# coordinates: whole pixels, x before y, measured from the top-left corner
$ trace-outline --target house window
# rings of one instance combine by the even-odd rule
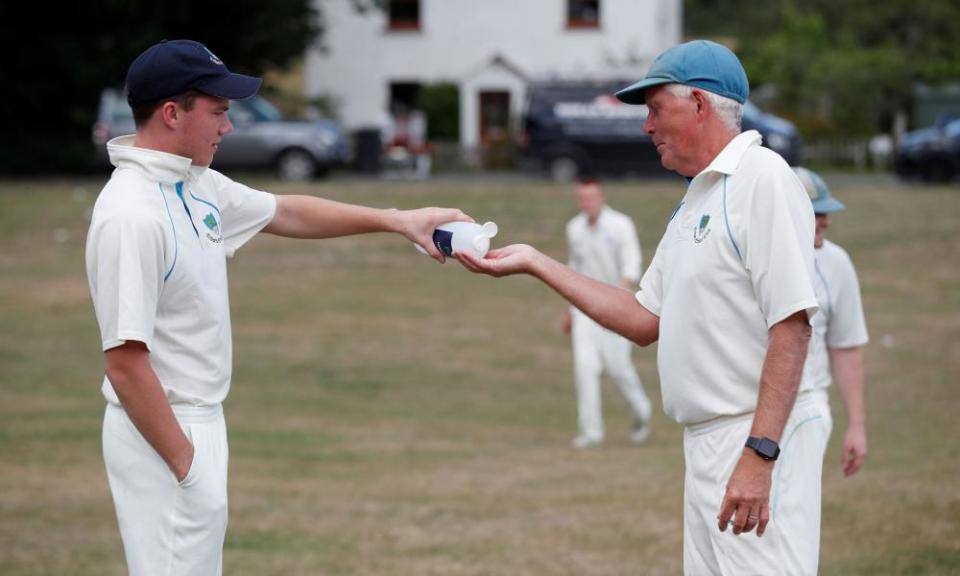
[[[391,30],[420,30],[420,0],[388,0],[388,13],[389,23],[388,28]]]
[[[568,28],[599,28],[600,24],[600,0],[567,0],[568,6],[567,24]]]

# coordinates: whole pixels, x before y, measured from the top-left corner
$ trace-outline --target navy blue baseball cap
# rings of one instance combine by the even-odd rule
[[[815,214],[827,214],[840,211],[845,209],[845,205],[834,197],[826,184],[819,175],[808,169],[801,167],[795,167],[795,172],[803,184],[811,200]]]
[[[236,100],[247,98],[255,94],[263,81],[259,78],[237,74],[229,71],[221,60],[202,44],[191,40],[163,40],[144,51],[130,65],[127,76],[128,103],[133,106],[166,98],[194,90],[213,96]]]
[[[742,104],[746,102],[749,92],[749,85],[745,71],[737,56],[729,49],[715,42],[704,40],[696,40],[672,47],[659,55],[655,60],[644,79],[617,92],[615,97],[628,104],[644,104],[646,88],[671,83],[677,83],[702,89],[734,100]]]

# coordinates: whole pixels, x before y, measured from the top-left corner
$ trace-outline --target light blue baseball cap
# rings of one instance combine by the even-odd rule
[[[813,205],[813,210],[815,214],[827,214],[840,211],[845,209],[845,205],[833,197],[829,189],[821,177],[811,170],[802,167],[798,167],[794,169],[807,192]]]
[[[746,102],[749,92],[749,84],[744,68],[735,54],[729,49],[715,42],[704,40],[695,40],[672,47],[659,55],[654,62],[644,79],[617,92],[616,97],[626,104],[645,104],[645,89],[654,86],[671,83],[677,83],[696,87],[734,100],[742,104]]]

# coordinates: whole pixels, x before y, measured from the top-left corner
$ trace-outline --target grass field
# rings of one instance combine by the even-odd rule
[[[394,236],[379,235],[319,242],[259,237],[242,250],[230,265],[235,348],[234,386],[225,407],[231,441],[230,522],[225,547],[225,573],[232,575],[583,575],[678,574],[681,566],[682,429],[662,415],[654,348],[635,352],[636,365],[657,408],[652,438],[640,448],[629,444],[627,408],[609,385],[605,392],[608,439],[602,450],[574,451],[575,413],[569,343],[559,330],[562,302],[531,278],[493,279],[471,275],[454,263],[440,267]],[[846,422],[834,390],[835,427],[824,472],[822,575],[959,574],[960,562],[960,188],[905,187],[884,179],[827,177],[849,210],[836,216],[828,236],[849,249],[859,270],[872,340],[867,351],[870,454],[860,474],[845,480],[840,472],[838,447]],[[88,213],[103,180],[69,181],[0,181],[0,575],[109,575],[126,573],[100,450],[102,355],[82,265]],[[346,181],[297,186],[254,180],[249,183],[281,193],[307,193],[376,206],[455,205],[501,226],[495,245],[523,241],[563,258],[563,223],[576,211],[568,188],[525,181],[398,183]],[[677,181],[609,184],[608,201],[635,218],[648,259],[683,188]]]

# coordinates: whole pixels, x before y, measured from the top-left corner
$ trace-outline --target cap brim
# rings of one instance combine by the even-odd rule
[[[845,209],[845,205],[832,196],[827,198],[813,202],[813,212],[819,214],[826,214],[840,211]]]
[[[615,96],[622,102],[635,105],[645,104],[645,93],[647,89],[654,86],[677,82],[672,78],[659,76],[657,77],[648,77],[615,93]]]
[[[197,90],[209,95],[232,100],[242,100],[253,96],[258,90],[262,83],[262,79],[255,77],[231,73],[211,81],[197,86]]]

